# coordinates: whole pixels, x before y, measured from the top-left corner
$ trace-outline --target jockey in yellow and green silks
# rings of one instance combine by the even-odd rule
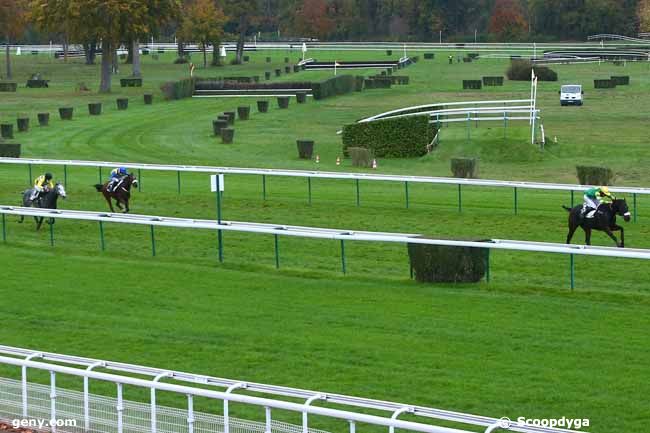
[[[34,185],[30,199],[32,201],[36,200],[40,195],[42,193],[54,189],[53,175],[48,172],[36,178],[34,182]]]

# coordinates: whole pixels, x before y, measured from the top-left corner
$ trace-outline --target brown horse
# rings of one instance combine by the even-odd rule
[[[102,193],[110,208],[111,212],[115,212],[111,199],[114,199],[117,207],[121,210],[123,209],[122,205],[124,205],[124,213],[128,213],[130,209],[129,206],[129,200],[131,195],[130,191],[132,186],[137,187],[138,181],[131,173],[121,179],[113,188],[109,193],[108,188],[108,182],[94,185],[97,191]]]

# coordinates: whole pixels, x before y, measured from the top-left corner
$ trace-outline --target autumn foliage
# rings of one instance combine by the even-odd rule
[[[527,28],[527,23],[522,12],[518,1],[514,0],[497,0],[494,7],[489,23],[489,32],[493,34],[501,41],[507,41],[520,40],[525,33]]]
[[[327,0],[303,0],[301,7],[297,10],[295,18],[295,24],[296,30],[307,36],[323,39],[327,37],[336,28],[336,22],[331,17],[330,7]]]

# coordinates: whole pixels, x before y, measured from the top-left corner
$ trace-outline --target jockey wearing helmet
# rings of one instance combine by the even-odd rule
[[[112,170],[110,176],[109,182],[107,188],[108,192],[112,192],[114,187],[125,177],[129,175],[128,170],[124,167],[120,167]]]
[[[613,202],[614,197],[609,190],[607,186],[601,186],[588,189],[584,194],[584,203],[581,216],[585,216],[588,212],[597,210],[601,204],[608,204]]]
[[[39,198],[42,193],[54,189],[53,175],[48,172],[36,178],[34,182],[34,186],[30,198],[31,201],[34,201]]]

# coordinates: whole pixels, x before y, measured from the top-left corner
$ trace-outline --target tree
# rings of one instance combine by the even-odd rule
[[[495,34],[500,41],[511,41],[520,39],[525,34],[527,27],[527,23],[519,6],[516,0],[497,0],[492,13],[489,24],[489,32]]]
[[[198,41],[203,52],[204,63],[204,67],[207,67],[207,56],[206,52],[209,44],[214,46],[213,56],[218,60],[218,55],[217,51],[223,32],[223,28],[226,18],[221,8],[218,7],[213,0],[195,0],[186,7],[183,14],[184,17],[181,26],[181,34],[184,39]]]
[[[7,79],[12,79],[12,71],[10,49],[10,43],[21,37],[24,32],[27,20],[27,12],[26,3],[22,0],[0,0],[0,30],[5,38],[6,48],[6,71]]]
[[[242,62],[245,40],[246,36],[257,19],[261,8],[259,4],[260,0],[226,0],[225,12],[231,19],[234,23],[235,32],[237,33],[238,37],[236,51],[236,56],[235,63],[241,64]]]
[[[642,32],[650,32],[650,0],[639,0],[637,8],[637,16],[639,23],[639,30]]]
[[[336,23],[329,15],[330,11],[327,0],[303,0],[301,6],[296,12],[296,30],[303,36],[310,36],[322,39],[327,38],[331,32],[335,29]]]

